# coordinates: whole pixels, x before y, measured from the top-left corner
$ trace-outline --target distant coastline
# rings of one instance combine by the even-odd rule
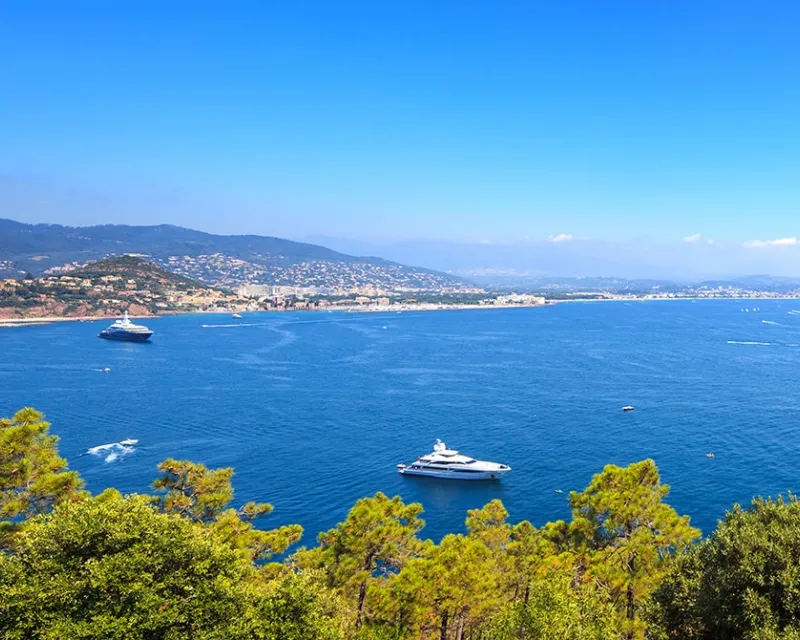
[[[118,318],[118,315],[106,315],[102,316],[82,316],[78,317],[50,316],[22,318],[0,318],[0,328],[4,328],[43,325],[66,322],[89,322],[114,320]],[[129,315],[130,318],[138,319],[149,318],[156,318],[160,315]]]
[[[130,318],[143,319],[151,319],[171,315],[214,314],[221,315],[237,313],[285,313],[289,311],[343,313],[352,314],[424,312],[440,311],[536,308],[566,303],[639,302],[664,301],[709,301],[796,300],[800,303],[800,298],[793,296],[774,296],[766,297],[754,295],[746,297],[623,297],[594,297],[547,300],[542,303],[488,304],[467,303],[462,304],[414,303],[400,303],[385,305],[358,305],[322,308],[274,309],[218,309],[196,310],[166,310],[157,314],[130,314]],[[0,318],[0,328],[6,328],[43,325],[65,322],[90,322],[114,320],[120,316],[111,313],[98,316],[51,316],[15,318]]]
[[[428,311],[529,308],[546,306],[553,303],[548,302],[544,304],[486,305],[474,304],[453,305],[427,304],[401,304],[382,306],[374,305],[354,306],[331,308],[316,308],[289,310],[304,312],[322,312],[356,314],[371,313],[398,313]],[[117,319],[119,315],[103,315],[101,316],[50,316],[19,318],[0,318],[0,328],[4,328],[45,325],[50,324],[68,322],[84,322],[111,321]],[[171,310],[156,314],[128,314],[131,319],[152,319],[172,315],[198,315],[205,314],[228,315],[235,313],[287,313],[282,309],[234,310],[228,309],[211,309],[209,310]]]

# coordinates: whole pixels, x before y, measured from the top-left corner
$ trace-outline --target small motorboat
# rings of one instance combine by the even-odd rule
[[[243,316],[241,314],[237,313],[233,313],[232,316],[235,319],[242,319]]]
[[[715,454],[711,452],[710,452],[706,454],[706,457],[711,459],[715,458]]]
[[[469,480],[489,480],[498,479],[511,470],[510,466],[498,463],[478,460],[461,454],[457,451],[448,449],[442,441],[437,439],[432,453],[419,457],[413,464],[397,464],[398,472],[404,475],[422,476],[446,479]]]
[[[139,443],[138,439],[123,439],[125,440],[121,440],[118,444],[125,446],[133,446]]]
[[[636,407],[629,405],[622,407],[622,411],[625,412],[634,411]]]

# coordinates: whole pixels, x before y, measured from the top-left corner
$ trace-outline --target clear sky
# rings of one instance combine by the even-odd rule
[[[6,0],[0,8],[0,217],[71,224],[107,222],[169,222],[222,233],[250,232],[293,237],[331,235],[361,239],[435,238],[441,240],[507,242],[589,239],[605,242],[647,241],[742,244],[800,238],[800,1],[685,0],[470,2],[466,1],[180,2],[49,2]]]

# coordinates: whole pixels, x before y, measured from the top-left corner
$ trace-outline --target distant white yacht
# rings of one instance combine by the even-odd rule
[[[232,316],[235,319],[241,319],[243,316],[241,314],[237,313],[233,313]]]
[[[510,466],[493,462],[477,460],[473,458],[462,455],[457,451],[448,449],[442,441],[437,439],[433,453],[422,456],[410,465],[398,464],[397,468],[400,473],[406,475],[423,476],[446,479],[469,480],[485,480],[498,479],[511,470]]]

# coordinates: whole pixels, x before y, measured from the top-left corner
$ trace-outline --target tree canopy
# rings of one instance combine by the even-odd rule
[[[253,527],[254,520],[270,513],[273,509],[272,504],[249,502],[237,510],[230,507],[234,493],[231,481],[234,472],[232,468],[210,469],[201,464],[169,459],[157,465],[162,474],[153,484],[154,489],[166,492],[154,500],[163,512],[174,514],[211,527],[228,542],[253,560],[266,560],[275,554],[284,552],[292,544],[298,541],[302,535],[302,528],[298,525],[288,525],[272,530],[264,531]]]
[[[738,638],[771,639],[800,637],[800,514],[800,501],[792,495],[774,500],[756,498],[747,509],[735,504],[711,536],[676,562],[670,574],[660,587],[655,597],[666,635],[671,638],[732,640]]]
[[[637,616],[637,607],[648,598],[665,572],[670,552],[684,550],[700,535],[700,531],[691,527],[687,516],[682,517],[663,501],[669,492],[669,487],[661,483],[656,464],[648,459],[623,468],[613,465],[606,466],[602,472],[594,477],[585,491],[571,493],[570,502],[573,512],[573,528],[582,536],[585,547],[591,552],[587,574],[603,583],[612,598],[624,612],[627,622],[627,635],[631,637],[640,633],[642,627]]]
[[[83,483],[77,472],[67,470],[67,462],[58,455],[57,447],[58,437],[49,434],[50,424],[44,420],[44,415],[32,408],[22,408],[10,419],[0,417],[0,549],[8,541],[7,535],[24,519],[46,512],[59,503],[80,498]]]
[[[422,550],[423,545],[415,536],[425,524],[419,517],[423,507],[417,503],[405,505],[399,496],[389,498],[379,491],[373,497],[360,499],[348,514],[346,519],[335,528],[319,535],[320,548],[315,554],[302,554],[297,558],[302,562],[312,562],[326,570],[330,586],[341,590],[355,600],[355,623],[357,628],[362,626],[367,593],[370,583],[376,574],[386,576],[399,569],[411,558]]]

